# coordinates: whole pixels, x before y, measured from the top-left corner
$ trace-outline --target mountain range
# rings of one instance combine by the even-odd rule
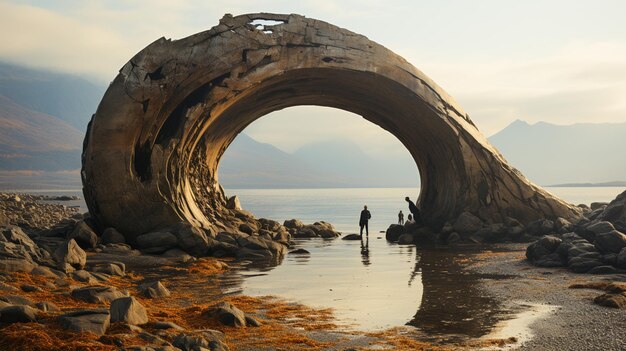
[[[106,88],[104,85],[66,74],[54,73],[0,63],[0,189],[31,188],[80,188],[79,170],[82,141],[87,124]],[[349,140],[322,140],[302,146],[293,153],[287,153],[272,145],[257,141],[242,132],[225,152],[219,170],[220,183],[228,188],[308,188],[333,187],[418,187],[418,172],[414,162],[408,152],[400,156],[382,158],[369,155]],[[519,119],[488,139],[499,149],[506,159],[534,182],[543,185],[570,183],[600,183],[626,179],[626,157],[623,152],[626,148],[626,124],[579,124],[560,126],[542,122],[530,124]]]

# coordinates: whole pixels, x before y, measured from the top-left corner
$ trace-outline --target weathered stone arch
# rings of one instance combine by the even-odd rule
[[[440,224],[469,210],[487,221],[500,222],[506,215],[526,222],[538,218],[571,217],[579,213],[576,209],[534,185],[508,164],[478,130],[467,115],[445,91],[401,57],[362,36],[324,22],[297,15],[250,14],[235,17],[226,14],[214,28],[180,40],[159,39],[134,56],[121,70],[110,86],[91,121],[85,140],[82,173],[85,196],[90,212],[102,227],[113,226],[131,237],[182,220],[206,228],[229,229],[238,213],[225,207],[225,197],[217,178],[218,163],[222,154],[238,133],[254,120],[273,111],[296,105],[316,105],[340,108],[360,115],[395,135],[412,154],[420,170],[422,185],[419,201],[425,221]],[[251,23],[258,19],[280,21],[276,25],[259,28]]]

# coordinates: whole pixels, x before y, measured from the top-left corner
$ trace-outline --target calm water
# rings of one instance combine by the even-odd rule
[[[433,333],[445,331],[475,336],[488,332],[490,327],[506,315],[505,311],[497,308],[497,304],[477,289],[475,276],[467,277],[451,258],[471,253],[468,248],[450,250],[419,250],[414,247],[387,243],[382,232],[391,224],[397,222],[397,214],[400,209],[407,213],[404,196],[417,197],[417,189],[233,189],[227,191],[228,195],[239,195],[243,207],[258,216],[280,220],[298,218],[307,223],[324,220],[334,224],[337,229],[345,234],[358,232],[358,218],[363,205],[367,204],[372,215],[368,242],[314,239],[297,241],[298,246],[310,251],[311,255],[288,255],[280,265],[274,268],[250,268],[233,289],[252,296],[272,295],[314,306],[334,308],[337,316],[358,329],[369,330],[410,324]],[[576,204],[612,200],[624,188],[549,188],[552,193]]]
[[[228,291],[257,296],[272,295],[313,306],[334,308],[338,318],[357,329],[372,330],[409,324],[433,334],[444,332],[474,336],[484,335],[499,320],[506,318],[507,312],[476,286],[477,276],[469,276],[455,264],[453,258],[471,254],[471,248],[421,250],[414,247],[387,243],[382,232],[392,223],[396,223],[399,209],[408,214],[404,197],[417,198],[418,189],[233,189],[227,190],[228,195],[239,195],[243,207],[258,216],[281,221],[297,217],[306,223],[323,220],[331,223],[344,234],[358,232],[358,217],[363,205],[367,204],[372,214],[369,239],[363,242],[357,241],[311,239],[297,241],[297,246],[310,251],[310,255],[287,255],[281,264],[275,267],[248,267],[232,276],[224,284]],[[613,200],[624,188],[547,188],[550,192],[574,204]],[[83,195],[78,191],[56,191],[31,191],[47,195]],[[74,202],[58,202],[68,205],[79,205],[86,211],[84,200]]]

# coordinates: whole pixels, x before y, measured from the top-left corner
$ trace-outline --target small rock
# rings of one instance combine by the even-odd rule
[[[157,321],[152,324],[152,326],[156,329],[165,329],[163,330],[172,329],[181,331],[185,330],[182,327],[172,322],[166,321]]]
[[[0,309],[0,322],[5,323],[21,323],[36,322],[37,318],[37,310],[29,306],[23,305],[19,305],[17,306],[11,306]]]
[[[352,233],[352,234],[345,235],[342,239],[343,240],[361,240],[362,238],[362,236],[361,235]]]
[[[20,286],[20,289],[25,292],[37,292],[42,291],[42,289],[36,286],[30,285],[26,285],[26,284]]]
[[[600,266],[597,266],[593,268],[586,273],[590,274],[613,274],[618,273],[618,271],[615,267],[608,265],[604,265]]]
[[[64,277],[67,275],[65,273],[55,270],[45,266],[39,266],[35,268],[34,268],[31,274],[36,275],[43,276],[43,277],[56,279],[59,278]]]
[[[40,302],[35,305],[39,310],[40,310],[44,312],[57,312],[61,310],[54,304],[50,302]]]
[[[399,245],[406,245],[413,244],[414,242],[414,238],[412,234],[406,233],[400,236],[397,241]]]
[[[598,296],[594,299],[594,303],[602,306],[614,308],[622,309],[626,308],[626,296],[623,294],[617,294],[610,293],[604,294]]]
[[[171,294],[169,290],[159,281],[149,283],[141,284],[138,289],[147,297],[150,298],[156,298],[169,297]]]
[[[74,239],[79,246],[84,249],[91,249],[95,248],[97,244],[98,236],[94,232],[92,228],[84,221],[81,221],[76,224],[73,231],[69,234],[68,239]]]
[[[310,252],[305,249],[301,248],[295,250],[293,250],[288,253],[290,254],[310,254]]]
[[[83,270],[79,270],[69,273],[69,276],[73,279],[77,281],[85,283],[94,284],[98,282],[99,281],[88,272],[89,271]]]
[[[393,242],[398,241],[401,235],[405,233],[405,227],[401,225],[395,224],[391,224],[387,230],[386,233],[386,240],[389,241]]]
[[[109,303],[116,299],[123,297],[126,297],[126,295],[118,290],[114,287],[96,286],[92,287],[88,286],[84,287],[73,289],[70,294],[73,298],[84,301],[92,303]]]
[[[226,206],[228,209],[239,210],[243,210],[242,206],[241,206],[239,198],[235,194],[235,196],[230,197],[227,202]]]
[[[246,325],[245,313],[233,305],[227,302],[221,302],[214,306],[208,310],[208,315],[216,318],[224,325],[241,327]]]
[[[14,272],[20,272],[29,273],[33,271],[37,266],[36,264],[30,261],[23,259],[7,259],[3,260],[0,260],[0,271],[9,273]]]
[[[80,333],[85,332],[89,332],[100,336],[105,334],[110,324],[110,316],[107,310],[82,310],[77,312],[69,313],[60,317],[61,326],[65,329]]]
[[[79,270],[84,268],[86,263],[86,253],[79,246],[74,239],[70,239],[60,245],[55,251],[53,255],[57,262],[63,270],[67,271],[68,267],[64,265],[69,265],[74,268]]]
[[[293,219],[289,220],[285,220],[283,224],[285,228],[299,229],[303,227],[304,227],[304,223],[301,221],[297,219]]]
[[[261,323],[255,318],[248,315],[245,316],[246,326],[258,327],[261,326]]]
[[[110,307],[110,314],[111,322],[125,322],[132,325],[139,325],[146,324],[148,321],[147,311],[143,305],[133,297],[122,297],[112,301]]]
[[[112,263],[99,263],[90,269],[94,272],[107,274],[113,276],[125,277],[125,265],[116,264]]]
[[[5,296],[0,296],[0,301],[2,301],[8,303],[12,305],[21,305],[34,306],[34,302],[31,300],[25,297],[18,295],[3,295]]]

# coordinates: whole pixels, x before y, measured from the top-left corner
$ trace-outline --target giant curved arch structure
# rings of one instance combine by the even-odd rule
[[[238,133],[255,120],[273,111],[297,105],[317,105],[338,108],[355,113],[390,132],[402,142],[414,158],[421,176],[420,207],[427,222],[437,224],[456,218],[462,211],[469,211],[489,222],[500,222],[505,215],[526,222],[539,218],[572,217],[577,215],[577,209],[534,185],[508,164],[479,131],[459,105],[439,86],[401,57],[365,37],[321,21],[301,16],[263,13],[237,16],[225,15],[213,29],[178,40],[159,39],[134,56],[121,70],[106,92],[89,126],[84,144],[82,173],[85,197],[91,214],[102,227],[113,226],[130,237],[184,220],[200,227],[222,230],[236,228],[237,212],[227,208],[225,195],[218,182],[217,170],[220,157]],[[277,21],[273,26],[257,26],[251,22],[259,19]]]

